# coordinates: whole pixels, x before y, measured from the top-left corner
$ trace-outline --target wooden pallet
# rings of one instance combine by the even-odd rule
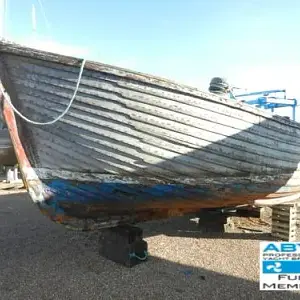
[[[299,224],[300,216],[300,208],[299,204],[286,204],[282,205],[277,205],[272,208],[272,227],[271,234],[272,236],[284,241],[296,241],[297,237],[297,225]]]

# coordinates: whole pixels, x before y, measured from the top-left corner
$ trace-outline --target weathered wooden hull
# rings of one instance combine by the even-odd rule
[[[78,226],[79,222],[109,226],[119,222],[140,221],[197,211],[205,207],[219,207],[252,203],[258,199],[268,199],[294,197],[300,193],[300,175],[298,166],[300,159],[300,125],[295,122],[274,116],[264,111],[169,81],[93,62],[87,62],[76,98],[70,110],[63,118],[53,125],[41,126],[29,124],[15,115],[7,101],[3,100],[5,120],[8,126],[24,180],[32,198],[53,220]],[[57,117],[69,103],[75,87],[81,61],[77,59],[20,47],[12,44],[0,43],[0,72],[1,81],[14,105],[26,116],[36,121],[48,121]]]

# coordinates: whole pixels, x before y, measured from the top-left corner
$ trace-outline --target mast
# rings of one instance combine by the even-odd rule
[[[32,4],[32,10],[31,14],[32,24],[32,37],[35,42],[36,39],[36,11],[35,6],[36,5]]]
[[[6,13],[7,5],[6,1],[8,0],[0,0],[0,38],[5,38],[6,34],[6,29],[5,25],[6,21]]]
[[[33,32],[36,32],[36,12],[34,4],[32,4],[32,28]]]

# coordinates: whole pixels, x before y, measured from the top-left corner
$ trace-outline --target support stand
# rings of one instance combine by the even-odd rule
[[[223,233],[229,230],[234,230],[234,224],[227,221],[229,217],[248,217],[261,218],[261,210],[250,206],[242,206],[240,207],[227,207],[215,209],[202,209],[197,215],[199,218],[198,226],[199,224],[200,230],[204,233]]]
[[[222,211],[213,209],[202,209],[198,215],[196,216],[199,217],[198,225],[200,230],[204,233],[224,233],[225,231],[225,225],[227,222],[227,217]]]
[[[300,209],[299,204],[285,204],[283,205],[277,205],[272,208],[272,226],[271,235],[284,241],[292,242],[297,240],[297,227],[299,219],[300,213]]]
[[[101,231],[99,242],[99,253],[108,259],[120,264],[122,264],[128,267],[132,267],[142,262],[147,260],[148,254],[147,250],[148,250],[147,242],[142,239],[143,232],[140,228],[133,226],[127,225],[123,225]]]

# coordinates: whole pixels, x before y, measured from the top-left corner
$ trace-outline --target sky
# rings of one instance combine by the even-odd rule
[[[216,0],[212,1],[206,0],[88,0],[84,1],[74,0],[7,0],[7,9],[5,26],[6,38],[18,42],[32,45],[47,50],[98,61],[168,78],[207,91],[211,78],[217,76],[225,77],[233,85],[246,88],[250,91],[282,88],[286,88],[289,97],[298,97],[300,102],[300,80],[298,76],[300,69],[300,1],[296,0]],[[35,5],[36,29],[34,34],[32,23],[32,5]],[[296,119],[300,121],[300,108]]]

